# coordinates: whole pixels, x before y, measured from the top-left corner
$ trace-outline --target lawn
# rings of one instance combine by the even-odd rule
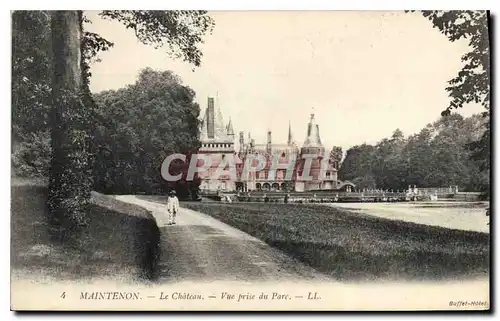
[[[47,195],[47,187],[35,184],[11,186],[11,268],[14,276],[39,280],[86,280],[94,278],[108,278],[134,282],[140,279],[151,279],[155,277],[159,237],[159,231],[153,218],[149,212],[141,208],[119,202],[108,196],[93,193],[92,204],[89,209],[90,225],[72,232],[67,238],[62,239],[60,230],[49,223],[45,202]]]
[[[484,233],[454,230],[374,217],[346,210],[319,205],[258,203],[240,203],[236,204],[189,202],[180,205],[187,208],[205,213],[262,240],[307,264],[339,280],[353,281],[362,280],[417,280],[462,279],[489,275],[489,235]]]

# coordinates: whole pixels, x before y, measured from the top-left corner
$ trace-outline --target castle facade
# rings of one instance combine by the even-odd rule
[[[211,160],[208,168],[199,175],[201,180],[200,189],[204,191],[294,191],[298,192],[305,191],[336,190],[338,182],[337,177],[337,170],[325,154],[325,149],[320,139],[319,126],[315,121],[314,113],[310,115],[306,130],[306,139],[300,147],[293,138],[291,125],[289,123],[288,138],[286,143],[273,143],[271,130],[267,134],[267,142],[263,144],[257,144],[249,132],[246,141],[244,132],[238,132],[239,148],[235,148],[235,134],[231,120],[225,125],[220,109],[216,106],[213,98],[209,97],[202,124],[200,138],[202,145],[197,154],[209,154]],[[228,164],[228,171],[234,175],[222,175],[216,171],[228,159],[234,159]],[[259,165],[255,165],[255,171],[245,171],[245,165],[252,164],[257,159],[261,160]]]

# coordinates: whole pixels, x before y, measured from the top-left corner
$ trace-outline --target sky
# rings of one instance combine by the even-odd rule
[[[226,123],[231,117],[235,132],[245,131],[245,139],[249,130],[258,143],[265,143],[267,132],[271,128],[273,143],[286,143],[289,121],[296,141],[300,145],[304,142],[310,113],[314,112],[325,147],[340,146],[344,149],[364,143],[374,144],[383,138],[389,137],[397,127],[407,136],[420,131],[425,125],[438,119],[441,111],[448,106],[449,99],[445,89],[447,82],[455,76],[462,66],[461,57],[469,49],[466,41],[451,42],[418,13],[391,12],[289,11],[264,12],[260,11],[223,12],[208,12],[215,21],[213,33],[204,37],[202,64],[199,68],[168,56],[165,50],[144,45],[137,40],[133,31],[125,29],[119,22],[104,20],[98,17],[96,12],[87,12],[93,23],[85,26],[86,30],[98,33],[115,44],[111,50],[100,54],[101,61],[92,65],[91,91],[95,92],[122,87],[134,83],[141,69],[148,67],[159,70],[171,70],[180,76],[184,85],[194,89],[203,114],[209,96],[216,97]],[[483,111],[480,105],[470,105],[458,110],[462,115],[467,116]]]

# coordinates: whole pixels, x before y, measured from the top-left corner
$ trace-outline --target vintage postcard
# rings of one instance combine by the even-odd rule
[[[490,310],[490,59],[489,12],[481,11],[12,11],[12,34],[11,262],[11,310],[208,311],[258,311],[281,310],[312,311],[379,311]]]

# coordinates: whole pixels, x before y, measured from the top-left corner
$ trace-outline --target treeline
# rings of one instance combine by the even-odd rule
[[[420,187],[441,187],[456,186],[465,191],[489,191],[489,153],[478,154],[477,144],[484,136],[488,119],[479,114],[466,118],[456,113],[441,117],[437,122],[429,124],[418,133],[407,137],[398,129],[393,133],[392,137],[384,139],[374,145],[364,144],[352,147],[348,150],[339,170],[339,179],[344,180],[350,180],[361,188],[406,189],[410,185],[416,185]]]

